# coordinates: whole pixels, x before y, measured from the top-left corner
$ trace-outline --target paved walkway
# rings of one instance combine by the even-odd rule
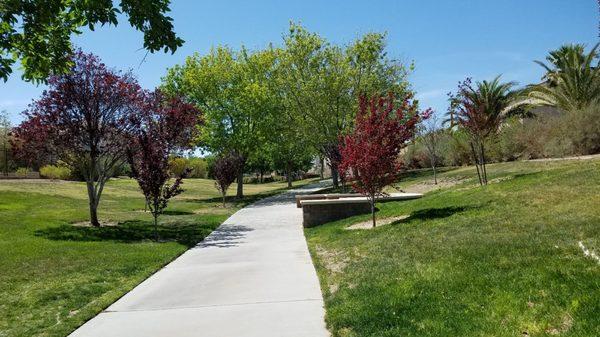
[[[84,337],[186,337],[191,336],[214,337],[322,337],[329,336],[324,323],[323,301],[316,273],[311,261],[302,230],[301,210],[292,203],[294,194],[305,193],[316,190],[320,185],[315,184],[307,187],[262,200],[237,212],[201,243],[188,251],[135,288],[100,314],[75,331],[71,336]]]

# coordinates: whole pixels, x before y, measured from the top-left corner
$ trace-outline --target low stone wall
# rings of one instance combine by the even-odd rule
[[[303,215],[303,226],[306,228],[317,226],[329,222],[357,215],[370,213],[370,203],[365,200],[357,200],[355,201],[346,199],[338,203],[324,202],[320,200],[312,201],[302,201]]]
[[[29,172],[25,175],[21,174],[18,174],[14,172],[9,172],[7,176],[4,173],[0,172],[0,179],[40,179],[40,175],[39,172]]]
[[[296,196],[296,200],[297,206],[303,208],[303,227],[314,227],[329,222],[357,215],[370,213],[370,203],[367,198],[358,194],[317,194],[313,195]],[[408,200],[420,198],[424,195],[417,193],[393,193],[389,195],[378,197],[375,202],[382,202]]]

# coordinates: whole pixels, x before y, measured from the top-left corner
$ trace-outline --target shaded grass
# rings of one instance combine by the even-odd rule
[[[135,182],[129,179],[109,180],[102,198],[99,211],[100,221],[119,224],[97,228],[71,225],[88,220],[87,198],[84,184],[77,182],[34,180],[0,180],[0,336],[65,336],[106,307],[150,275],[205,237],[237,209],[262,197],[281,192],[285,187],[285,182],[245,186],[246,199],[236,201],[224,208],[211,180],[189,179],[182,184],[185,192],[172,200],[166,212],[159,219],[160,242],[153,242],[152,214],[143,212],[144,200]],[[235,192],[235,184],[229,191]]]
[[[500,163],[489,166],[490,180],[496,179],[488,187],[477,187],[474,168],[462,168],[442,173],[442,177],[462,180],[459,185],[428,193],[424,198],[411,201],[380,203],[378,217],[411,215],[406,219],[372,230],[343,230],[348,225],[368,219],[368,215],[338,221],[305,231],[321,282],[326,304],[328,327],[336,336],[600,336],[600,264],[583,255],[577,244],[580,240],[590,249],[600,252],[600,161],[585,161]],[[400,184],[405,186],[432,178],[422,175]]]

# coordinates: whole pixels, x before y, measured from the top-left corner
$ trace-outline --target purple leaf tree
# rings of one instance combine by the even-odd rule
[[[178,97],[167,98],[159,90],[152,93],[146,93],[136,118],[136,126],[128,150],[128,161],[131,167],[132,177],[136,179],[146,199],[147,204],[153,216],[154,223],[155,239],[158,240],[158,218],[167,206],[170,199],[183,191],[181,187],[183,180],[191,170],[186,169],[170,183],[171,175],[169,161],[170,154],[178,150],[189,148],[194,137],[199,123],[201,114],[198,110]]]
[[[215,181],[215,186],[222,196],[223,204],[224,208],[226,204],[226,194],[229,187],[236,179],[243,163],[243,157],[235,153],[228,153],[226,154],[222,154],[217,157],[213,166],[213,174]]]
[[[132,117],[136,111],[142,95],[140,87],[131,74],[118,72],[107,68],[98,57],[78,50],[71,57],[73,65],[70,72],[66,75],[52,76],[48,79],[48,88],[39,99],[33,102],[24,113],[25,119],[13,132],[13,147],[17,156],[30,161],[34,158],[48,157],[64,162],[73,169],[82,173],[86,183],[89,201],[90,221],[93,226],[100,226],[97,210],[106,181],[112,176],[115,169],[125,161],[128,138],[135,127]]]

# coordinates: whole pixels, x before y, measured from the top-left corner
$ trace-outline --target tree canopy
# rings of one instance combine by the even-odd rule
[[[70,56],[74,50],[71,41],[72,34],[81,34],[81,28],[86,27],[93,31],[97,26],[118,24],[119,15],[122,14],[127,17],[130,25],[144,34],[143,47],[151,53],[161,50],[173,52],[185,42],[175,34],[171,18],[165,14],[169,12],[169,0],[121,0],[117,8],[111,0],[90,1],[82,0],[2,0],[0,4],[0,78],[6,81],[12,72],[15,62],[20,61],[24,70],[22,76],[24,80],[40,82],[46,80],[49,75],[65,73],[71,69],[72,63]]]

